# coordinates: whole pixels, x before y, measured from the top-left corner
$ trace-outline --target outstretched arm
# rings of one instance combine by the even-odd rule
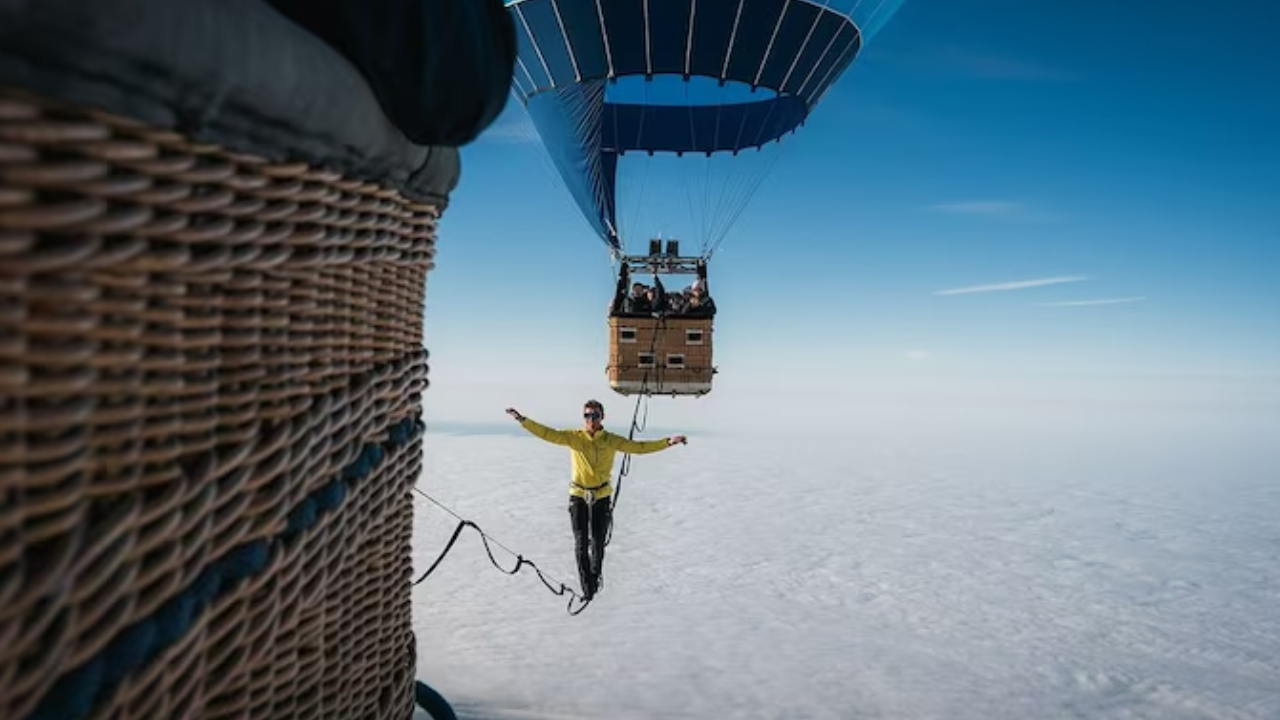
[[[553,444],[567,446],[571,444],[572,435],[565,431],[552,429],[537,422],[523,415],[513,408],[507,408],[506,413],[516,419],[521,426],[536,437]]]
[[[618,436],[617,449],[632,454],[646,454],[660,451],[668,448],[676,444],[686,444],[686,438],[682,434],[670,437],[645,441],[638,441]]]

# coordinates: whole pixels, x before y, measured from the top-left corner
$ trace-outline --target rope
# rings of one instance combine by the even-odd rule
[[[414,491],[460,521],[442,552],[426,571],[411,583],[416,586],[426,580],[439,566],[453,548],[465,528],[471,528],[481,535],[486,553],[494,567],[508,575],[516,575],[524,565],[530,566],[543,584],[556,596],[563,596],[567,593],[570,597],[566,609],[569,614],[575,616],[582,612],[591,601],[583,598],[562,582],[541,570],[534,562],[528,560],[485,532],[479,525],[462,517],[455,512],[415,486]],[[511,570],[502,567],[497,561],[490,546],[490,541],[517,559],[517,565]],[[575,611],[573,607],[575,599],[582,602]]]
[[[633,441],[637,432],[642,432],[647,424],[649,394],[645,393],[648,383],[649,372],[646,372],[641,385],[641,390],[637,397],[628,438]],[[632,456],[630,453],[625,453],[619,467],[613,490],[610,522],[606,532],[605,547],[608,547],[612,539],[614,522],[621,493],[622,485],[622,479],[629,474]],[[658,335],[656,331],[650,350],[651,355],[655,355]],[[639,415],[642,403],[644,408],[644,418],[638,422]],[[665,315],[661,325],[665,328]]]
[[[616,515],[622,487],[622,479],[629,474],[632,457],[630,453],[625,453],[619,467],[618,473],[614,483],[614,488],[611,498],[611,515],[609,524],[606,530],[605,547],[608,547],[612,540],[614,521]],[[642,393],[638,395],[633,415],[630,431],[628,437],[633,440],[637,432],[643,432],[643,425],[647,423],[648,407],[648,395]],[[638,423],[637,420],[642,402],[645,408],[644,421]]]

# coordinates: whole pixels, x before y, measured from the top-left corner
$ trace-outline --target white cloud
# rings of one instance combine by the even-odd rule
[[[956,46],[950,46],[941,49],[937,56],[945,68],[958,74],[987,79],[1044,82],[1074,82],[1080,78],[1074,73],[1040,64],[1026,58],[997,54],[976,49]]]
[[[1038,306],[1043,307],[1063,307],[1086,306],[1118,304],[1144,301],[1146,297],[1129,297],[1127,298],[1097,299],[1074,301],[1068,301],[1049,303],[1039,303]]]
[[[984,285],[966,287],[935,291],[934,295],[949,295],[1014,290],[1058,284],[1083,281],[1088,278],[1084,276],[1063,276],[1028,280],[1006,282]]]
[[[924,360],[930,356],[929,352],[921,350],[910,350],[905,353],[905,357],[910,360],[917,361]]]
[[[1020,203],[1008,201],[969,201],[961,202],[937,204],[930,206],[931,210],[961,214],[991,216],[1003,216],[1013,214],[1023,209],[1024,206]]]
[[[970,217],[1002,222],[1034,223],[1053,222],[1060,220],[1060,216],[1037,209],[1024,203],[1005,200],[972,200],[927,205],[923,209],[927,211]]]
[[[984,48],[953,43],[929,43],[913,45],[910,52],[896,51],[883,45],[877,52],[879,60],[887,60],[913,70],[927,73],[932,80],[947,76],[954,78],[1035,83],[1068,83],[1081,81],[1083,76],[1073,70],[1040,63],[1034,56],[996,53]]]
[[[1027,399],[1036,389],[1010,379],[1007,389],[1026,409],[996,413],[983,388],[964,388],[975,400],[961,412],[904,411],[817,398],[807,411],[836,411],[832,423],[785,425],[757,404],[751,433],[693,438],[688,446],[633,458],[604,562],[604,591],[579,617],[567,615],[568,597],[553,595],[529,566],[510,576],[493,567],[479,535],[468,529],[433,574],[411,590],[418,677],[443,694],[461,717],[500,720],[638,718],[914,717],[938,707],[962,708],[950,717],[1012,720],[1026,716],[1020,705],[1049,698],[1088,717],[1114,716],[1116,692],[1134,716],[1159,717],[1169,707],[1162,669],[1171,637],[1187,656],[1251,657],[1251,675],[1226,662],[1179,676],[1176,702],[1228,712],[1264,696],[1280,673],[1276,636],[1249,632],[1262,618],[1273,618],[1280,564],[1250,561],[1271,551],[1280,499],[1264,482],[1279,453],[1252,415],[1208,433],[1224,416],[1160,423],[1158,413],[1118,414],[1114,386],[1096,386],[1099,410],[1081,415]],[[494,562],[509,571],[521,556],[543,570],[552,586],[579,587],[567,506],[569,453],[526,434],[498,412],[519,435],[428,434],[421,490],[491,535]],[[457,524],[455,516],[414,495],[413,558],[416,577],[441,554]],[[1182,629],[1213,607],[1218,625],[1209,636]],[[577,426],[574,407],[533,416],[556,426]],[[570,692],[564,692],[564,667],[589,668]],[[1231,603],[1215,605],[1213,587],[1239,588]],[[1027,658],[1045,657],[1041,672],[1026,672]],[[1115,568],[1142,565],[1139,582]],[[1187,398],[1183,382],[1158,386]],[[938,662],[920,662],[922,648],[936,650]],[[616,668],[631,669],[624,682],[595,681],[616,677]],[[1062,627],[1091,627],[1099,632],[1063,633]],[[655,419],[673,405],[655,400]],[[1212,492],[1223,485],[1255,492]]]

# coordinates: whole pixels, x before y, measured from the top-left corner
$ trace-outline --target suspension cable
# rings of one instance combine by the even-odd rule
[[[654,368],[646,368],[633,412],[628,438],[633,441],[637,432],[642,432],[647,424],[648,412],[648,402],[651,394],[648,392],[650,375],[657,368],[656,351],[658,339],[666,328],[666,316],[665,309],[658,317],[659,322],[654,332],[649,351],[649,355],[655,359]],[[632,456],[630,453],[625,453],[619,465],[619,470],[615,481],[611,499],[610,521],[606,533],[605,546],[608,547],[612,540],[614,523],[613,518],[616,514],[622,486],[622,479],[629,474]],[[642,403],[644,408],[643,420],[639,420]]]

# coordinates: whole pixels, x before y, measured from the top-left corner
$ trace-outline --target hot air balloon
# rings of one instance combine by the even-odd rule
[[[772,167],[780,141],[797,130],[874,35],[895,12],[903,0],[515,0],[507,5],[517,27],[518,53],[511,91],[527,112],[549,160],[586,222],[606,246],[618,270],[618,289],[609,313],[610,355],[607,371],[612,389],[622,394],[700,396],[711,391],[714,368],[711,349],[714,307],[689,314],[682,293],[667,293],[659,275],[697,275],[693,293],[709,298],[708,263]],[[679,233],[701,243],[698,254],[682,254],[678,238],[657,235],[684,206],[691,220]],[[629,279],[640,273],[653,273],[656,307],[628,299]],[[647,254],[627,254],[627,241],[640,236],[649,241]]]

